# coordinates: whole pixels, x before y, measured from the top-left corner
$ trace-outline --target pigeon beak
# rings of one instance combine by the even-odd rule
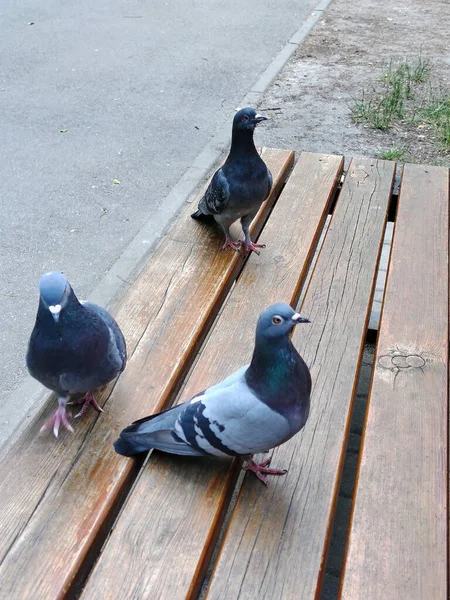
[[[310,323],[310,321],[308,318],[304,317],[302,317],[299,313],[295,313],[292,317],[292,321],[294,321],[294,324],[305,323]]]
[[[268,120],[268,117],[264,116],[260,114],[256,114],[253,120],[257,124],[265,120]]]
[[[58,324],[61,309],[61,305],[57,304],[59,305],[53,305],[49,306],[49,310],[51,313],[56,324],[57,322]]]

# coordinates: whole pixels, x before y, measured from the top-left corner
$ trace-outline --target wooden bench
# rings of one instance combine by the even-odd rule
[[[101,416],[92,411],[58,442],[37,432],[54,407],[54,398],[46,401],[42,412],[0,462],[0,598],[195,599],[201,591],[208,599],[257,598],[319,598],[322,586],[353,405],[380,254],[396,169],[396,163],[371,159],[353,159],[340,188],[343,157],[302,153],[295,165],[293,152],[265,148],[262,153],[274,177],[274,189],[252,225],[252,237],[267,244],[260,257],[220,251],[220,236],[190,219],[191,205],[178,218],[114,312],[128,341],[129,363],[122,376],[99,397],[106,410]],[[366,424],[341,591],[342,598],[446,598],[447,556],[448,224],[448,169],[408,165],[404,170]],[[243,476],[239,462],[176,457],[154,452],[144,462],[115,455],[112,445],[121,429],[131,421],[185,399],[246,363],[250,359],[256,320],[263,307],[280,300],[296,306],[302,293],[302,311],[313,323],[297,330],[293,341],[310,366],[313,382],[311,417],[302,432],[274,452],[273,465],[289,468],[287,476],[272,479],[267,489],[253,476]],[[308,270],[316,253],[314,267],[307,282]]]

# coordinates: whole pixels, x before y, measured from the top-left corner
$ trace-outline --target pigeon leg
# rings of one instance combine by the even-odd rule
[[[58,408],[52,417],[41,427],[40,431],[42,432],[48,429],[53,429],[54,437],[58,437],[60,425],[62,425],[71,432],[73,432],[73,429],[68,418],[68,414],[66,408],[67,401],[67,397],[65,396],[63,397],[58,397]]]
[[[241,244],[232,240],[227,236],[225,242],[221,248],[221,250],[225,250],[228,246],[229,247],[238,252],[240,251]]]
[[[250,459],[247,465],[243,466],[243,470],[248,470],[254,472],[258,478],[266,485],[268,485],[268,480],[265,474],[272,475],[285,475],[288,471],[284,469],[276,469],[268,468],[272,457],[269,458],[260,463],[256,463],[253,459]]]
[[[247,215],[241,218],[241,223],[245,238],[244,241],[240,240],[240,244],[244,246],[244,251],[246,254],[253,251],[258,255],[261,253],[256,248],[263,248],[267,247],[263,244],[257,244],[253,242],[250,237],[249,231],[249,227],[255,215],[251,215]]]
[[[73,405],[78,405],[83,404],[81,410],[76,414],[74,418],[80,418],[84,416],[88,409],[90,404],[99,412],[104,412],[103,410],[97,402],[92,391],[88,391],[82,398],[72,401],[68,404]]]
[[[238,240],[237,242],[231,239],[229,228],[225,226],[222,224],[221,226],[224,232],[225,236],[226,237],[225,242],[221,249],[224,250],[228,247],[232,248],[234,250],[239,252],[241,244]]]

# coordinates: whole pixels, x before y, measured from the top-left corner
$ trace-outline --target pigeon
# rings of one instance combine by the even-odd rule
[[[104,308],[89,302],[79,302],[66,277],[57,271],[43,274],[39,281],[40,299],[35,325],[30,338],[26,358],[26,363],[30,374],[46,387],[56,392],[58,396],[58,409],[41,430],[53,429],[54,436],[58,437],[60,425],[73,432],[66,408],[71,394],[84,393],[83,397],[70,403],[83,405],[76,418],[82,417],[91,404],[98,412],[104,412],[95,399],[92,391],[113,380],[125,368],[127,357],[125,340],[121,331],[115,320]]]
[[[154,449],[178,455],[231,457],[242,456],[246,461],[243,468],[254,472],[259,479],[267,485],[267,475],[285,475],[285,470],[269,468],[270,458],[260,463],[254,461],[251,455],[269,450],[284,443],[302,429],[308,419],[310,406],[311,376],[307,366],[291,342],[290,335],[296,324],[310,322],[286,304],[278,303],[268,308],[261,314],[257,323],[255,345],[251,363],[241,368],[219,383],[199,393],[186,402],[154,415],[139,420],[124,429],[114,444],[116,452],[127,457]]]
[[[238,252],[243,245],[245,254],[252,251],[259,254],[258,247],[263,249],[264,245],[253,243],[250,237],[249,228],[251,222],[257,213],[261,205],[267,198],[272,187],[272,175],[255,148],[253,136],[256,125],[268,118],[256,113],[254,109],[247,107],[237,112],[233,120],[231,151],[222,167],[216,171],[203,197],[199,202],[198,209],[191,217],[202,222],[211,223],[215,221],[221,226],[226,238],[222,249],[230,247]],[[230,235],[229,227],[240,218],[245,240],[232,241]]]

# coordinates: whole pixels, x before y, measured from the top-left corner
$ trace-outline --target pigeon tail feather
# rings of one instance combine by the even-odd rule
[[[120,437],[113,444],[116,452],[121,455],[128,457],[131,457],[137,454],[148,451],[148,446],[142,447],[137,443],[135,439],[125,439],[124,437]]]
[[[184,455],[204,456],[204,453],[193,448],[186,443],[174,433],[175,423],[180,413],[185,409],[185,405],[181,404],[170,408],[162,412],[136,421],[122,431],[119,438],[114,444],[115,451],[125,456],[131,456],[154,449],[160,450],[169,453]]]
[[[192,218],[206,224],[211,224],[215,222],[214,216],[212,215],[206,215],[199,210],[191,214]]]

